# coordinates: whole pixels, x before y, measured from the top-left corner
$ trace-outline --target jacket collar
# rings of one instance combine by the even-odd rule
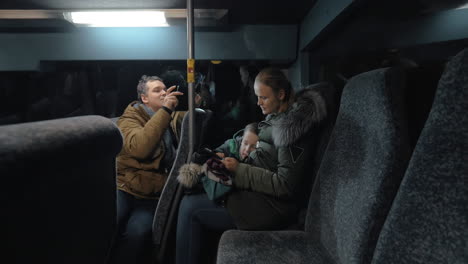
[[[285,112],[277,114],[272,114],[266,117],[265,121],[272,124],[272,133],[273,141],[276,146],[289,146],[298,140],[315,126],[316,126],[327,116],[326,103],[323,97],[318,91],[311,89],[303,89],[296,94],[295,100]]]
[[[155,113],[151,108],[146,105],[142,103],[137,101],[133,106],[135,109],[143,109],[151,118]]]

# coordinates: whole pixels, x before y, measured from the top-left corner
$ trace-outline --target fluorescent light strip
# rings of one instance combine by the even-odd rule
[[[168,26],[164,12],[160,11],[79,11],[75,12],[70,12],[65,15],[66,19],[79,26],[98,27],[164,27]]]

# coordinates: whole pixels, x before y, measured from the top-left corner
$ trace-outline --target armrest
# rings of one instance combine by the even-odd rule
[[[332,263],[318,243],[313,242],[309,234],[303,231],[245,231],[231,230],[224,233],[221,238],[218,249],[217,264],[237,263],[235,264],[260,263],[270,264],[279,263]]]

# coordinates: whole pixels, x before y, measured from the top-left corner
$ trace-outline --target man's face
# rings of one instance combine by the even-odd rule
[[[259,138],[257,134],[250,132],[252,131],[245,131],[243,137],[239,151],[241,160],[244,160],[255,148]]]
[[[156,80],[154,81],[148,81],[146,84],[147,90],[146,95],[144,94],[141,95],[142,102],[152,109],[152,110],[156,112],[158,110],[163,106],[164,97],[166,96],[166,87],[163,82],[159,81],[160,80]]]
[[[271,87],[257,81],[255,81],[254,87],[255,93],[258,99],[257,104],[261,109],[263,114],[266,115],[273,113],[277,113],[280,108],[281,102],[284,98],[284,90],[280,90],[279,94],[275,94]]]

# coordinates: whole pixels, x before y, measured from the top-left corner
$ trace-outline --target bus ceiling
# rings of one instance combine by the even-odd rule
[[[292,64],[304,53],[323,56],[338,55],[415,46],[426,44],[468,39],[468,15],[467,0],[438,1],[434,0],[393,1],[347,0],[301,0],[292,2],[260,0],[254,1],[240,0],[236,1],[194,0],[195,50],[197,60],[258,60],[279,61]],[[137,60],[183,60],[187,59],[185,16],[186,0],[144,0],[135,2],[122,0],[105,1],[39,0],[22,1],[4,0],[0,4],[0,71],[38,70],[41,61]],[[70,19],[71,12],[84,11],[163,11],[166,19],[165,27],[94,27],[73,24]]]

